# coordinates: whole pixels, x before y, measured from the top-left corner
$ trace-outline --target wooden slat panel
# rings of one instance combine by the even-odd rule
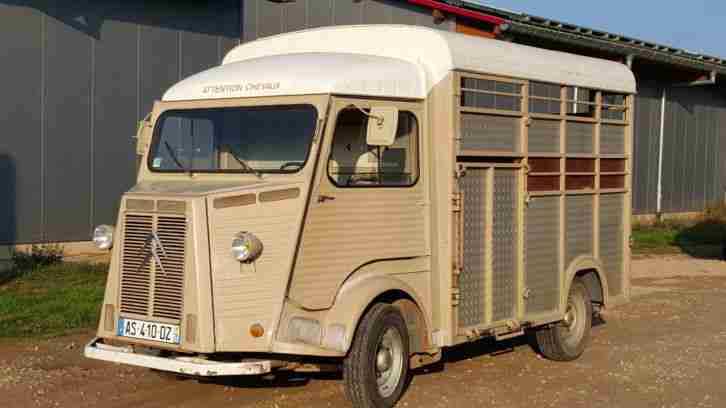
[[[601,159],[600,164],[600,172],[604,173],[625,172],[626,170],[626,159]]]
[[[532,173],[556,173],[560,171],[560,158],[530,158],[528,162],[530,171]]]
[[[595,173],[595,159],[569,158],[566,161],[566,171],[569,173]]]
[[[560,189],[560,176],[543,176],[529,175],[527,183],[528,191],[533,192],[556,191]]]
[[[595,176],[566,176],[566,190],[580,190],[595,189]]]

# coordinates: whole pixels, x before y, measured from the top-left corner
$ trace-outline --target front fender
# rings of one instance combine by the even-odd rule
[[[345,335],[328,336],[327,334],[336,332],[328,329],[323,339],[323,347],[342,351],[347,353],[352,343],[358,325],[363,315],[374,300],[381,295],[390,291],[401,291],[408,295],[419,308],[418,312],[424,320],[426,328],[424,328],[425,335],[428,336],[430,324],[426,315],[420,308],[422,304],[421,298],[411,286],[399,279],[394,275],[366,274],[348,280],[340,289],[333,307],[327,312],[325,327],[336,327],[343,331]],[[431,342],[425,341],[426,345]]]

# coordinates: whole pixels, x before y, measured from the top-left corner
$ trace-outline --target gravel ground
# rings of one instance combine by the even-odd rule
[[[492,407],[722,407],[726,405],[726,326],[723,316],[726,306],[726,263],[675,257],[639,259],[633,262],[633,298],[630,304],[606,312],[593,330],[592,343],[582,358],[573,363],[557,363],[542,359],[521,339],[502,343],[482,342],[446,350],[444,363],[417,373],[399,407],[465,407],[486,405]],[[147,370],[86,360],[81,355],[82,347],[92,334],[83,333],[45,341],[0,341],[0,407],[205,407],[348,407],[344,398],[341,379],[338,375],[299,376],[266,380],[233,378],[222,382],[202,382],[170,378]]]

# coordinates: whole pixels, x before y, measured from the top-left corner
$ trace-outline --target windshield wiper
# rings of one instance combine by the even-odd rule
[[[186,172],[191,174],[191,169],[187,169],[181,162],[176,154],[173,149],[167,141],[164,141],[165,146],[171,157],[175,163],[178,167]]]
[[[263,177],[262,173],[258,170],[255,169],[249,165],[246,161],[239,157],[239,154],[232,146],[224,143],[221,147],[226,148],[235,160],[246,170],[253,173],[260,179],[264,178]]]

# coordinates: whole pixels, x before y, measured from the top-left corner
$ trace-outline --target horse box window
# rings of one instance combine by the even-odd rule
[[[529,111],[532,113],[560,115],[561,111],[561,89],[562,89],[561,85],[537,82],[531,81],[529,84]]]
[[[461,106],[467,107],[521,112],[522,108],[522,84],[518,83],[467,77],[462,77],[461,82]]]

